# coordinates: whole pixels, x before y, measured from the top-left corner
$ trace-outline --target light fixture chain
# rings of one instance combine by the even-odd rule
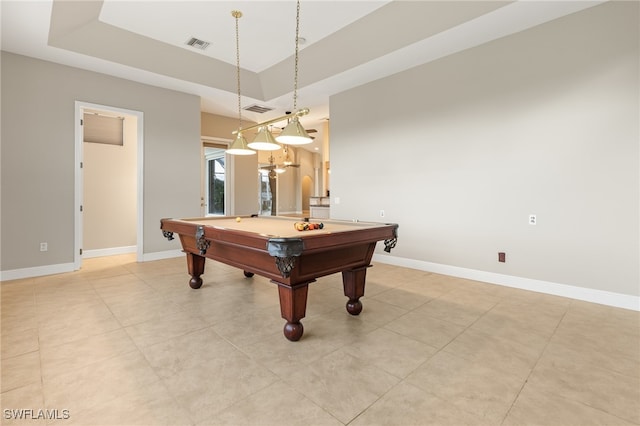
[[[260,150],[270,150],[281,149],[282,147],[274,138],[267,126],[275,122],[287,120],[288,124],[283,128],[278,141],[291,145],[303,145],[311,142],[312,138],[309,137],[306,131],[299,122],[298,118],[309,113],[309,108],[297,109],[298,70],[299,64],[299,47],[300,39],[299,35],[300,17],[300,0],[297,0],[296,21],[295,48],[294,87],[293,117],[289,111],[285,116],[272,119],[250,126],[245,129],[242,128],[241,99],[240,82],[239,41],[239,27],[238,20],[243,14],[238,11],[232,11],[232,16],[236,17],[236,49],[237,71],[238,101],[239,118],[240,124],[237,130],[231,133],[238,135],[232,145],[247,146],[242,133],[254,128],[258,128],[258,133],[255,140],[247,145],[252,150],[232,148],[226,151],[234,154],[248,155],[247,151],[254,153],[253,149]],[[243,151],[241,152],[230,152],[231,151]]]
[[[240,64],[240,57],[239,34],[239,19],[243,14],[239,11],[233,11],[232,14],[235,18],[236,44],[236,58],[237,84],[238,110],[239,129],[242,127],[241,101]]]
[[[298,77],[298,61],[299,39],[299,32],[300,10],[300,0],[297,1],[296,24],[295,49],[295,55],[294,78],[294,85],[293,106],[293,110],[296,111],[297,109],[297,99]]]

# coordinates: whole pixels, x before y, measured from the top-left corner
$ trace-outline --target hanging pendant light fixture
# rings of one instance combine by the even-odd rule
[[[272,119],[244,128],[241,127],[240,86],[239,46],[238,37],[238,18],[242,16],[242,12],[232,10],[232,14],[236,19],[237,61],[238,85],[238,104],[240,125],[238,129],[232,132],[237,137],[227,152],[236,154],[247,155],[255,153],[252,149],[259,150],[268,150],[273,151],[281,148],[278,142],[289,145],[300,145],[312,143],[312,139],[307,133],[299,121],[299,118],[309,113],[309,109],[305,108],[297,109],[298,66],[299,34],[300,10],[300,0],[297,1],[296,25],[295,50],[294,89],[294,112],[283,116]],[[288,123],[277,138],[274,138],[267,126],[274,123],[280,122],[287,120]],[[242,135],[253,129],[259,129],[254,141],[248,144]]]
[[[238,22],[240,17],[242,17],[242,11],[234,10],[230,13],[235,19],[236,38],[237,80],[238,111],[238,117],[239,123],[236,138],[226,151],[226,153],[234,155],[251,155],[256,154],[256,151],[249,149],[247,142],[241,130],[242,128],[242,124],[240,78],[239,42],[239,29]]]
[[[312,140],[298,120],[298,116],[296,113],[276,139],[280,142],[289,145],[302,145],[311,143]],[[294,86],[293,99],[293,109],[296,110],[297,106],[298,69],[299,49],[299,32],[300,10],[300,0],[297,1],[296,23],[295,46]]]
[[[289,151],[286,145],[283,148],[283,149],[285,156],[284,160],[283,161],[284,166],[289,166],[293,164],[293,162],[290,157],[289,152]]]
[[[283,130],[280,135],[276,138],[279,142],[290,145],[301,145],[308,144],[312,142],[312,140],[309,136],[306,131],[300,123],[297,117],[294,117],[289,123]]]
[[[253,142],[249,143],[248,146],[249,148],[258,150],[273,151],[278,150],[282,147],[277,143],[272,134],[266,126],[262,126],[258,128],[258,132]]]

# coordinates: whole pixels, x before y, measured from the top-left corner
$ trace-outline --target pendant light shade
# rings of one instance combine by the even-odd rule
[[[237,155],[251,155],[256,154],[256,151],[249,149],[247,145],[247,142],[242,133],[238,133],[236,138],[226,151],[228,154]]]
[[[258,129],[258,132],[253,142],[249,143],[248,147],[252,149],[270,151],[279,150],[281,147],[274,138],[270,131],[268,130],[266,126],[263,126]]]
[[[281,143],[289,145],[302,145],[311,143],[312,141],[311,137],[307,133],[306,131],[300,123],[298,117],[294,117],[287,125],[276,139]]]

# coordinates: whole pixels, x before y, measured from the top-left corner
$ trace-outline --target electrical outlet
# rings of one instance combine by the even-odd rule
[[[499,252],[498,255],[498,261],[503,263],[506,262],[506,253],[504,252]]]
[[[40,245],[40,251],[43,252],[47,251],[48,249],[48,243],[46,242],[41,242]]]
[[[529,222],[527,222],[531,225],[536,225],[537,223],[537,219],[535,214],[530,214],[529,217]]]
[[[379,215],[380,213],[380,217],[385,217],[385,212],[384,210],[380,210]]]
[[[335,197],[334,200],[334,204],[340,204],[340,197]]]

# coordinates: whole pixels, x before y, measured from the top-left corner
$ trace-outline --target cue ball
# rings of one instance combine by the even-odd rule
[[[236,222],[240,222],[241,221],[241,217],[236,217]]]

